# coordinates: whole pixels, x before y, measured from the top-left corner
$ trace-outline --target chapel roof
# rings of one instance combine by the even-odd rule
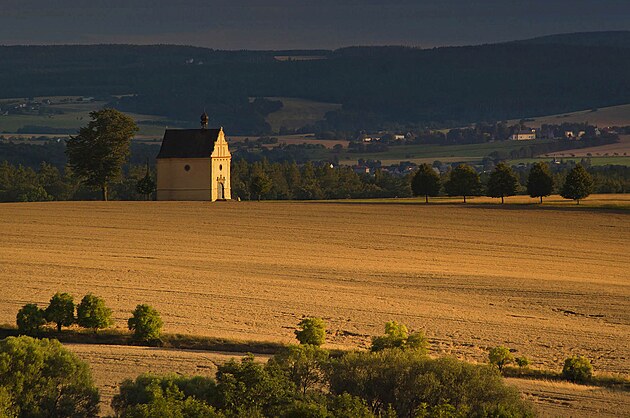
[[[221,129],[166,129],[157,159],[172,158],[209,158],[214,150],[214,144],[218,138]]]

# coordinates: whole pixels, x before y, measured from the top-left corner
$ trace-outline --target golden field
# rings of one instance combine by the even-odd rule
[[[394,319],[426,332],[433,342],[434,351],[484,362],[487,348],[504,343],[533,359],[536,365],[558,368],[568,354],[581,353],[593,358],[596,370],[630,375],[630,265],[628,255],[630,236],[630,217],[625,213],[508,207],[504,209],[450,205],[402,205],[256,202],[224,203],[146,202],[72,202],[60,203],[4,204],[0,206],[1,241],[0,246],[0,322],[13,323],[18,309],[30,301],[44,305],[55,291],[69,291],[78,299],[88,291],[103,296],[114,311],[117,327],[123,328],[136,303],[153,304],[163,315],[165,331],[233,338],[293,341],[293,329],[303,314],[323,316],[329,324],[331,346],[352,347],[366,344],[371,336],[381,333],[384,322]]]
[[[329,324],[329,347],[365,347],[372,335],[381,334],[385,322],[393,318],[429,335],[434,355],[453,355],[472,361],[485,361],[488,347],[504,344],[531,358],[534,366],[559,369],[565,357],[581,353],[591,358],[596,371],[630,376],[630,269],[629,264],[630,213],[622,211],[547,207],[541,210],[534,205],[488,205],[258,202],[203,203],[199,202],[64,202],[0,204],[0,323],[14,323],[17,309],[32,301],[44,306],[55,291],[67,291],[79,298],[89,291],[104,297],[114,312],[117,327],[123,328],[136,303],[150,303],[160,311],[165,323],[164,331],[242,339],[293,341],[293,330],[302,315],[323,316]],[[217,353],[179,352],[145,348],[72,345],[72,349],[91,363],[98,383],[109,397],[120,379],[147,371],[213,374],[212,364],[223,356]],[[600,405],[628,404],[628,394],[605,391],[584,392],[555,382],[553,390],[519,380],[515,384],[551,416],[557,408],[581,405],[576,415],[587,416]],[[549,390],[558,396],[547,403]]]

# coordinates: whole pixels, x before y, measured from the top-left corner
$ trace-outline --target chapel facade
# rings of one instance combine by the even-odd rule
[[[166,129],[157,159],[157,200],[208,201],[231,200],[230,168],[231,156],[223,129],[208,129],[208,117],[205,111],[201,118],[201,129]]]

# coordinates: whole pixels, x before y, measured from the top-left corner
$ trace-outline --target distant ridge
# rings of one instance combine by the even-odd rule
[[[289,97],[342,105],[339,109],[328,112],[323,120],[302,128],[301,132],[341,132],[346,138],[358,130],[406,129],[410,126],[433,127],[460,126],[474,122],[516,119],[558,114],[630,103],[630,31],[560,34],[507,43],[425,49],[397,46],[351,47],[334,50],[256,51],[224,51],[173,45],[0,46],[0,98],[60,96],[70,95],[96,97],[125,112],[159,116],[196,125],[199,111],[205,108],[215,121],[234,135],[267,135],[272,133],[266,117],[279,103],[249,98]],[[322,59],[305,59],[314,56]]]
[[[607,47],[630,48],[630,31],[603,31],[599,32],[581,32],[575,33],[557,34],[510,42],[512,43],[536,45],[565,45],[591,47]]]

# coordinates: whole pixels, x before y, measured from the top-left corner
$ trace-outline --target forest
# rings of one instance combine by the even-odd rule
[[[204,108],[211,116],[211,122],[235,134],[258,135],[271,133],[264,116],[278,107],[273,102],[253,99],[267,97],[295,97],[344,105],[340,110],[327,113],[324,121],[308,128],[313,131],[347,131],[404,126],[451,127],[474,122],[490,122],[630,103],[630,60],[628,32],[618,32],[592,43],[587,38],[556,38],[488,45],[426,49],[402,47],[353,47],[330,51],[221,51],[192,47],[159,45],[25,46],[0,47],[1,96],[5,98],[70,95],[91,96],[106,100],[121,111],[164,116],[180,123],[196,123],[199,114]],[[318,60],[276,60],[279,55],[318,55]]]

